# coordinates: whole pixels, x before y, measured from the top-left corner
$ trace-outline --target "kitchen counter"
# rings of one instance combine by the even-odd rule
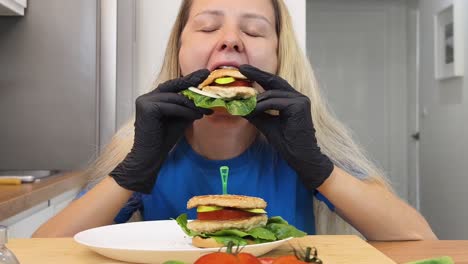
[[[86,176],[80,171],[75,171],[73,172],[65,172],[56,174],[42,179],[38,182],[32,183],[26,183],[19,185],[0,185],[0,221],[10,217],[28,209],[40,203],[48,200],[54,197],[74,188],[78,188],[85,184],[87,180]]]

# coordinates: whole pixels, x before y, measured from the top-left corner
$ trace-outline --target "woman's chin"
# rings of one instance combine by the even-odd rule
[[[205,116],[205,118],[211,121],[218,122],[231,122],[229,123],[235,122],[233,123],[240,122],[246,122],[247,120],[240,116],[231,115],[225,108],[220,107],[216,107],[211,109],[214,111],[213,114]]]

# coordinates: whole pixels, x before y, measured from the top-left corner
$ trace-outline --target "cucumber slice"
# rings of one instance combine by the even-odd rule
[[[258,213],[260,214],[265,213],[267,212],[263,209],[258,209],[259,208],[255,209],[245,209],[243,210],[251,213]]]
[[[221,84],[227,84],[231,83],[235,81],[235,78],[231,77],[223,77],[215,79],[215,83],[223,85]]]
[[[210,212],[220,210],[224,209],[222,208],[224,207],[212,206],[204,206],[202,205],[197,207],[197,212]]]

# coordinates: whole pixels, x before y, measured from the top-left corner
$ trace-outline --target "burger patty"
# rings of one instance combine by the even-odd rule
[[[223,98],[232,99],[246,99],[251,97],[256,96],[257,92],[254,88],[242,86],[206,86],[201,89],[205,91],[215,94]]]
[[[213,220],[196,220],[188,222],[187,227],[192,230],[197,232],[210,233],[226,229],[230,229],[249,230],[261,226],[265,226],[267,222],[268,218],[264,213],[260,215],[251,217],[239,220],[225,220],[221,221]]]

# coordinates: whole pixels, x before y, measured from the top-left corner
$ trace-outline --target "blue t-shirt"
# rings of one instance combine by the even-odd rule
[[[322,195],[316,191],[308,191],[304,186],[294,170],[282,159],[277,151],[261,137],[258,137],[254,143],[243,153],[237,157],[231,159],[219,161],[215,160],[209,160],[196,153],[183,137],[168,156],[160,171],[155,185],[151,194],[145,194],[135,193],[114,220],[118,223],[126,222],[134,211],[140,209],[144,220],[164,220],[175,218],[183,213],[187,213],[190,220],[196,218],[196,209],[186,210],[186,203],[191,197],[199,195],[222,194],[222,182],[219,170],[221,166],[229,166],[227,193],[262,197],[267,203],[266,210],[269,216],[280,216],[293,225],[309,234],[315,234],[315,228],[313,208],[313,195],[326,203],[330,209],[334,210],[333,205]]]

